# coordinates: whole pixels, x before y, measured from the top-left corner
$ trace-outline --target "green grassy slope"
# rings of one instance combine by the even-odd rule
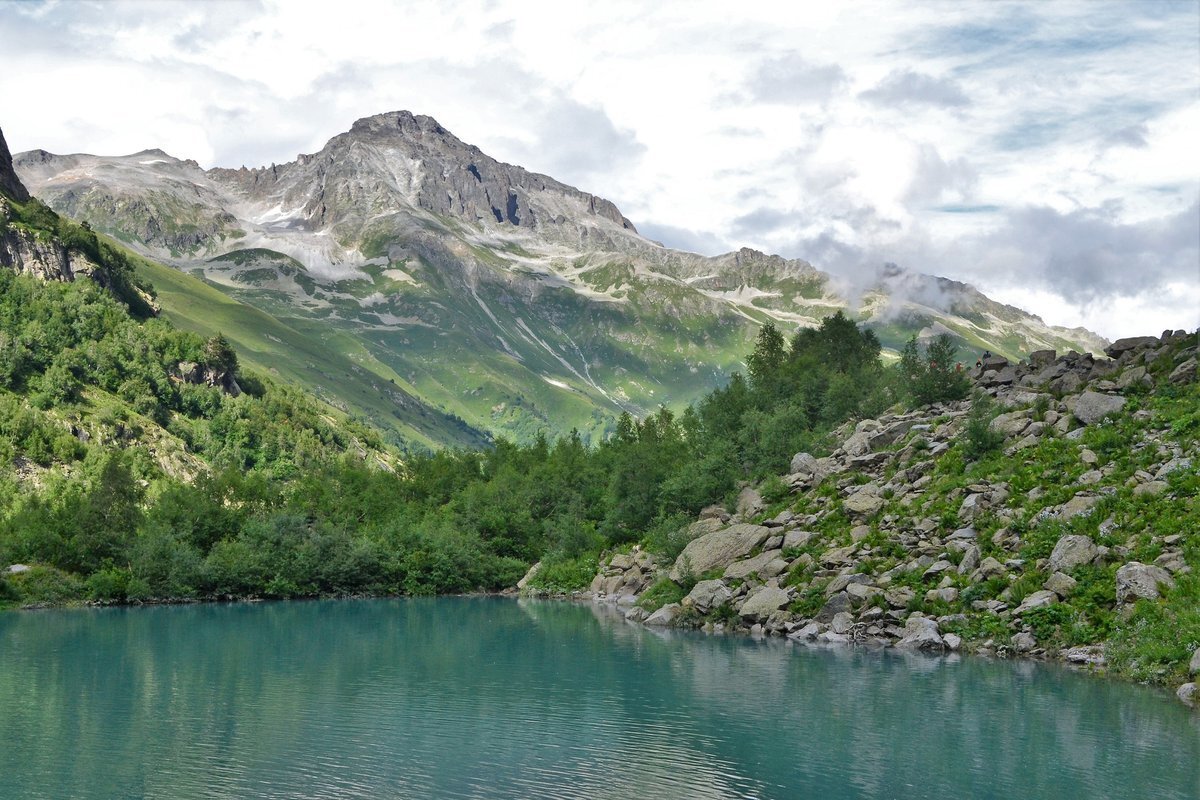
[[[138,257],[135,262],[138,276],[155,287],[163,315],[177,327],[206,336],[221,332],[232,342],[246,363],[274,376],[307,389],[337,409],[367,419],[402,443],[430,448],[447,444],[469,446],[481,444],[486,437],[467,425],[414,399],[412,386],[357,341],[334,329],[301,328],[290,326],[270,314],[236,300],[205,281],[166,266]]]

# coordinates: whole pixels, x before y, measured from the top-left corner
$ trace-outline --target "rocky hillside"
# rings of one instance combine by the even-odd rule
[[[977,399],[847,424],[839,433],[839,444],[826,458],[797,453],[788,474],[743,490],[733,511],[711,506],[687,530],[677,551],[664,558],[639,549],[607,555],[589,589],[593,598],[627,607],[626,618],[649,625],[745,631],[819,644],[852,644],[1064,660],[1146,681],[1178,685],[1181,700],[1196,701],[1194,677],[1200,666],[1200,474],[1200,387],[1197,383],[1197,335],[1167,331],[1162,336],[1118,340],[1101,360],[1076,353],[1037,352],[1018,364],[995,357],[974,370]]]
[[[494,159],[458,139],[431,118],[397,111],[360,120],[317,152],[271,167],[208,170],[153,149],[122,158],[26,152],[15,163],[26,183],[53,208],[128,242],[145,253],[203,277],[210,285],[296,329],[321,333],[330,348],[360,354],[396,376],[395,386],[476,428],[527,440],[540,431],[608,432],[621,410],[641,414],[662,404],[683,405],[725,382],[763,322],[773,321],[786,330],[814,325],[847,302],[838,280],[806,263],[744,250],[712,258],[676,251],[643,238],[610,201]],[[898,350],[910,336],[950,332],[966,350],[991,350],[1014,358],[1044,348],[1100,351],[1105,342],[1086,331],[1055,328],[1017,309],[993,302],[967,285],[888,268],[880,272],[861,309],[887,349]],[[389,415],[347,396],[344,403],[386,427]]]

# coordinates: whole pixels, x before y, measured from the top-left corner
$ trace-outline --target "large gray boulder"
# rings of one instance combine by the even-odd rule
[[[663,606],[646,618],[643,624],[653,627],[668,627],[672,625],[682,609],[679,603],[672,603]]]
[[[740,616],[744,619],[764,619],[789,604],[791,596],[787,590],[775,587],[768,586],[761,589],[748,597],[739,610]]]
[[[728,602],[732,597],[732,591],[719,579],[699,581],[692,590],[682,601],[682,606],[690,606],[703,615]]]
[[[821,474],[821,469],[817,459],[807,452],[799,452],[791,460],[789,469],[791,474],[802,473],[813,475],[817,475]]]
[[[944,650],[946,646],[944,640],[940,634],[936,620],[913,614],[906,621],[903,637],[894,646],[898,648],[921,650]]]
[[[1132,350],[1144,347],[1157,345],[1159,340],[1155,337],[1151,336],[1141,336],[1137,337],[1128,337],[1120,339],[1114,342],[1105,349],[1105,353],[1110,357],[1115,359]]]
[[[1020,605],[1015,609],[1014,614],[1019,615],[1031,610],[1048,606],[1058,602],[1058,597],[1053,591],[1047,590],[1038,590],[1028,595]]]
[[[748,520],[760,514],[764,511],[765,505],[762,497],[759,492],[750,487],[745,487],[739,494],[736,504],[736,512],[744,520]]]
[[[1100,553],[1096,545],[1087,535],[1070,534],[1060,538],[1056,544],[1049,558],[1048,569],[1052,572],[1068,572],[1076,567],[1089,563]]]
[[[745,579],[753,575],[763,579],[775,576],[787,570],[788,564],[781,557],[781,549],[766,550],[756,556],[740,560],[728,566],[722,576],[726,579]]]
[[[870,517],[877,513],[883,508],[885,501],[876,494],[876,489],[873,485],[868,484],[843,501],[843,507],[846,512],[857,517]]]
[[[1126,402],[1125,398],[1111,395],[1103,394],[1089,390],[1084,392],[1075,400],[1072,412],[1077,419],[1086,425],[1091,425],[1097,423],[1107,416],[1118,413],[1123,409]]]
[[[763,526],[742,523],[701,535],[690,542],[676,560],[670,573],[670,579],[679,582],[688,574],[698,576],[717,567],[723,568],[750,553],[753,549],[762,545],[771,534],[769,529]]]
[[[1119,605],[1142,599],[1156,599],[1160,597],[1160,586],[1173,588],[1175,584],[1170,574],[1163,568],[1138,562],[1129,562],[1119,568],[1116,574],[1116,599]]]

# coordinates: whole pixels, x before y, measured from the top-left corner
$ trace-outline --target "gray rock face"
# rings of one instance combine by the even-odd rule
[[[1050,556],[1048,567],[1052,572],[1068,572],[1078,566],[1089,563],[1098,555],[1099,551],[1096,545],[1089,537],[1076,534],[1072,534],[1061,537],[1055,546]]]
[[[751,576],[755,576],[765,579],[779,574],[787,568],[787,562],[780,557],[781,551],[776,549],[765,551],[756,556],[738,561],[726,568],[723,577],[727,579],[744,579]]]
[[[863,488],[843,501],[843,508],[851,515],[864,518],[872,516],[880,511],[886,502],[880,497],[868,486]]]
[[[682,605],[692,607],[703,615],[729,601],[732,597],[732,591],[719,579],[699,581],[689,594],[682,600]]]
[[[923,650],[945,650],[946,644],[939,632],[937,622],[929,618],[918,616],[914,614],[907,618],[902,638],[895,644],[896,648]]]
[[[1141,336],[1139,337],[1130,337],[1119,339],[1106,348],[1105,353],[1110,357],[1115,359],[1119,358],[1127,352],[1142,347],[1156,344],[1158,340],[1152,336]]]
[[[824,606],[820,610],[814,619],[818,622],[829,624],[838,613],[847,612],[851,610],[852,604],[850,596],[846,592],[842,591],[836,593],[829,597]]]
[[[805,452],[801,452],[796,454],[791,460],[789,469],[791,474],[804,473],[812,475],[820,474],[821,470],[818,460],[813,456]]]
[[[1200,674],[1200,646],[1193,653],[1192,657],[1189,664],[1189,674],[1194,675]]]
[[[1197,703],[1197,699],[1200,694],[1200,686],[1196,683],[1190,682],[1184,684],[1179,687],[1176,693],[1179,700],[1189,707],[1195,707]]]
[[[688,571],[697,576],[717,567],[725,567],[746,555],[759,546],[770,536],[770,529],[762,526],[742,523],[705,534],[689,542],[672,567],[670,578],[675,581],[681,581]]]
[[[1086,425],[1091,425],[1098,422],[1108,415],[1120,412],[1126,402],[1125,398],[1121,397],[1103,394],[1089,390],[1084,392],[1076,399],[1072,413],[1078,420]]]
[[[1168,378],[1169,382],[1175,384],[1189,383],[1196,380],[1197,372],[1197,358],[1191,358],[1179,364],[1171,373]]]
[[[1035,638],[1030,632],[1021,632],[1011,637],[1011,643],[1014,650],[1019,653],[1026,653],[1031,651],[1038,645]]]
[[[750,487],[746,487],[739,494],[736,505],[736,511],[743,520],[748,520],[762,513],[765,506],[762,496],[757,491]]]
[[[4,137],[0,129],[0,192],[20,202],[24,202],[29,199],[29,194],[17,175],[13,167],[12,157]]]
[[[787,590],[775,587],[767,586],[750,595],[738,611],[742,619],[764,619],[785,606],[790,602],[790,594]]]
[[[1053,592],[1060,597],[1065,598],[1073,591],[1078,582],[1072,577],[1061,572],[1055,572],[1045,581],[1044,586],[1045,589]]]
[[[1056,594],[1052,591],[1046,590],[1039,590],[1028,595],[1025,599],[1018,607],[1014,613],[1019,615],[1027,611],[1048,606],[1057,602],[1058,598]]]
[[[1118,569],[1116,576],[1116,598],[1119,605],[1142,599],[1157,599],[1160,595],[1160,586],[1174,587],[1174,581],[1168,572],[1160,567],[1136,562],[1129,562]]]
[[[673,624],[681,609],[680,603],[672,603],[663,606],[644,620],[645,625],[653,627],[668,627]]]

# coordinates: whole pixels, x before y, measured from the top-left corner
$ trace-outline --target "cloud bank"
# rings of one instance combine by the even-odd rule
[[[49,2],[6,4],[0,48],[17,68],[0,72],[4,128],[12,148],[123,154],[154,146],[212,167],[278,163],[316,149],[359,117],[402,108],[431,115],[461,138],[498,157],[613,199],[646,235],[673,246],[710,253],[746,246],[806,259],[852,283],[877,275],[886,263],[972,283],[993,297],[1031,310],[1053,324],[1084,325],[1111,337],[1200,325],[1200,153],[1192,143],[1200,129],[1200,7],[1194,3],[1076,2],[748,4],[731,20],[727,4],[705,0],[652,5],[618,0],[592,9],[552,2],[344,3],[336,14],[301,11],[279,0],[196,4],[167,2]]]

